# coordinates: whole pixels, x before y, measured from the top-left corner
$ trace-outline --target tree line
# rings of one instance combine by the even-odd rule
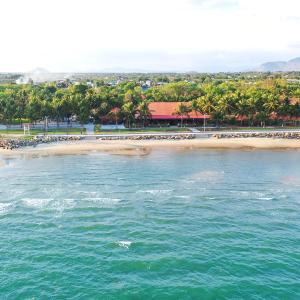
[[[75,117],[82,125],[91,119],[99,124],[105,117],[117,122],[124,121],[129,127],[137,123],[144,125],[151,114],[148,106],[151,101],[162,101],[183,102],[179,105],[176,113],[181,116],[188,115],[191,110],[210,116],[210,122],[215,124],[239,122],[243,125],[266,124],[288,117],[292,118],[300,116],[300,84],[288,84],[286,80],[280,79],[266,79],[254,81],[240,80],[216,80],[208,82],[195,82],[186,80],[177,82],[171,82],[143,90],[138,82],[129,81],[120,83],[116,86],[99,85],[95,87],[91,87],[83,83],[62,88],[57,87],[55,83],[46,83],[38,85],[0,85],[0,122],[8,124],[15,122],[21,123],[25,119],[34,122],[42,120],[46,117],[56,121],[69,120]]]

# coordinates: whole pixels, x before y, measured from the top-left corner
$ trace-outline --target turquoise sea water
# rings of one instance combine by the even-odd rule
[[[99,153],[76,156],[60,156],[11,159],[6,167],[0,169],[0,299],[300,299],[300,151],[181,151],[157,150],[144,157],[113,156]]]

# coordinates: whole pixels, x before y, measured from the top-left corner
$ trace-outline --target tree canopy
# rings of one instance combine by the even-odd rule
[[[223,123],[229,123],[235,120],[247,120],[248,124],[261,123],[265,124],[284,117],[300,117],[300,84],[290,84],[285,78],[259,78],[255,80],[241,79],[215,79],[204,77],[197,80],[173,80],[167,77],[161,76],[160,82],[145,90],[141,86],[140,81],[127,80],[115,85],[107,85],[102,82],[90,86],[83,82],[79,84],[70,84],[63,88],[54,83],[46,83],[38,85],[0,85],[0,121],[9,124],[16,120],[28,119],[32,122],[42,120],[46,117],[57,121],[75,118],[82,124],[88,122],[91,117],[97,124],[104,116],[111,116],[111,110],[118,108],[117,119],[123,119],[128,127],[138,121],[144,125],[146,120],[149,116],[148,104],[153,101],[178,102],[186,102],[190,104],[180,106],[179,116],[185,114],[191,109],[210,116],[212,121],[216,124]],[[112,116],[115,121],[116,116]]]

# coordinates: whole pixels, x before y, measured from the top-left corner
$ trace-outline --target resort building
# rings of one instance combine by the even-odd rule
[[[149,126],[153,125],[156,126],[180,126],[182,122],[184,126],[185,125],[203,126],[205,120],[210,119],[210,115],[204,115],[200,113],[193,110],[189,111],[190,112],[180,114],[178,111],[179,106],[182,104],[190,108],[191,102],[150,102],[148,106],[149,114],[145,119],[144,125]],[[106,115],[101,118],[101,123],[106,125],[107,124],[117,124],[124,123],[125,121],[120,108],[115,107]],[[135,125],[141,125],[142,121],[139,113],[137,112],[135,116]]]
[[[188,106],[192,103],[186,102],[150,102],[149,105],[149,110],[150,114],[148,118],[150,123],[154,124],[171,125],[179,125],[182,119],[184,123],[189,124],[197,124],[202,125],[205,119],[211,118],[207,115],[204,115],[200,113],[193,110],[185,114],[180,115],[178,112],[178,108],[181,103]]]

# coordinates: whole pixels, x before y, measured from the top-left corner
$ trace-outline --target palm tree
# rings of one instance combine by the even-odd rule
[[[127,102],[123,104],[122,109],[123,114],[125,115],[126,121],[128,128],[132,127],[131,126],[131,121],[134,120],[137,110],[135,106],[132,102]]]
[[[290,99],[288,97],[284,97],[283,101],[280,101],[277,111],[278,111],[278,116],[282,121],[282,126],[284,126],[284,117],[290,114],[291,106]]]
[[[120,114],[120,110],[121,112],[120,108],[116,107],[112,109],[108,114],[108,116],[115,120],[115,124],[117,128],[118,125],[118,122]]]
[[[266,109],[269,114],[277,112],[278,108],[280,104],[280,100],[278,95],[272,94],[268,95],[267,95],[265,103],[263,105],[265,109]]]
[[[191,102],[191,106],[190,106],[192,111],[195,111],[197,113],[203,114],[202,113],[198,104],[198,103],[196,99]],[[205,118],[204,119],[205,121]]]
[[[149,109],[149,102],[145,100],[141,102],[138,107],[138,111],[139,115],[142,120],[142,125],[144,129],[145,126],[145,122],[147,118],[151,115],[151,113]]]
[[[257,98],[253,95],[251,95],[247,100],[247,111],[249,123],[249,125],[253,126],[254,119],[257,112]]]
[[[179,116],[180,116],[181,120],[181,129],[183,126],[183,118],[184,116],[188,116],[188,115],[191,111],[191,107],[190,107],[187,105],[183,103],[179,103],[178,107],[176,109],[175,114]]]
[[[216,101],[215,112],[216,117],[218,117],[218,120],[223,120],[229,116],[232,109],[231,99],[230,95],[223,95],[225,96],[220,96],[216,97]]]
[[[21,126],[22,124],[22,118],[24,118],[26,106],[26,104],[28,100],[28,94],[26,90],[25,89],[21,89],[18,93],[17,91],[16,106],[16,117],[18,117],[20,121]]]
[[[300,115],[300,103],[297,102],[295,103],[294,104],[290,106],[290,116],[294,118],[295,122],[295,126],[297,123],[298,119]]]
[[[215,109],[214,104],[213,106],[212,96],[208,94],[205,95],[200,97],[195,101],[197,101],[198,111],[199,111],[204,114],[204,130],[205,132],[206,122],[206,115],[211,116]]]
[[[236,105],[236,115],[240,117],[241,127],[243,124],[243,119],[248,113],[248,102],[246,98],[243,97],[239,99]]]

